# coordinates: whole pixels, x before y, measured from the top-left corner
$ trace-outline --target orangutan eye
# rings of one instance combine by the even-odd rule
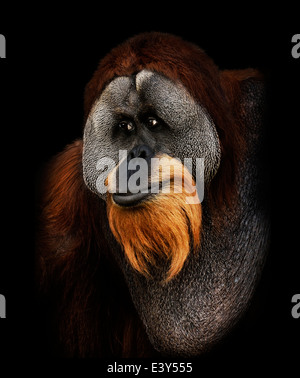
[[[160,125],[159,121],[155,118],[153,117],[149,117],[147,120],[147,126],[151,129],[157,128],[159,125],[160,127]]]
[[[134,131],[135,127],[133,123],[129,121],[121,121],[119,124],[119,128],[123,130],[126,133],[130,133]]]

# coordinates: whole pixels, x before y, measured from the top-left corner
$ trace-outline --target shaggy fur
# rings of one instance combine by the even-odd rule
[[[160,169],[159,183],[163,183],[167,178],[170,183],[170,193],[160,193],[133,208],[121,207],[113,202],[112,195],[108,195],[108,217],[110,227],[117,241],[121,244],[128,259],[133,268],[144,275],[149,276],[148,265],[161,266],[170,265],[166,280],[167,282],[180,272],[191,248],[196,252],[200,243],[201,217],[201,204],[197,201],[193,204],[188,203],[187,198],[197,196],[195,192],[195,182],[186,168],[177,160],[162,156],[169,160],[168,168],[174,169]],[[113,172],[108,177],[108,181],[111,176]]]
[[[111,255],[107,240],[106,225],[106,205],[85,187],[82,174],[82,141],[76,141],[53,159],[45,173],[41,193],[42,198],[37,243],[37,256],[36,269],[41,303],[46,303],[44,320],[49,319],[47,330],[51,336],[52,346],[56,348],[55,352],[65,357],[108,357],[114,355],[122,357],[139,356],[144,357],[153,352],[142,325],[133,306],[122,276]]]
[[[132,266],[138,271],[147,275],[160,258],[167,262],[167,278],[171,287],[185,268],[186,258],[190,248],[197,250],[197,245],[206,246],[201,262],[196,268],[197,274],[202,270],[206,273],[196,282],[185,276],[187,281],[197,285],[193,295],[207,282],[210,291],[219,282],[220,274],[214,282],[212,273],[218,264],[224,264],[226,274],[237,259],[228,257],[228,252],[218,245],[225,240],[232,254],[237,245],[241,250],[243,239],[234,240],[236,228],[226,226],[236,218],[229,216],[222,218],[222,227],[216,231],[214,226],[219,221],[204,219],[204,205],[186,205],[179,194],[160,195],[131,210],[118,208],[108,197],[108,206],[86,187],[83,179],[82,164],[82,140],[75,142],[52,160],[44,178],[41,198],[37,250],[37,277],[40,294],[46,304],[45,312],[51,320],[48,325],[57,351],[63,356],[82,357],[145,357],[155,353],[134,306],[122,273],[113,256],[117,253],[122,254],[119,242]],[[222,207],[237,202],[236,178],[238,161],[242,160],[246,145],[240,96],[242,81],[250,76],[257,77],[256,71],[220,71],[212,61],[201,49],[176,37],[161,33],[147,33],[133,38],[112,50],[100,63],[85,91],[85,112],[86,118],[93,104],[108,83],[117,76],[130,75],[146,68],[159,72],[174,80],[180,80],[195,99],[204,106],[216,126],[221,144],[221,165],[206,194],[205,214],[213,214],[212,208],[220,219],[224,214]],[[251,228],[246,238],[250,243],[251,254],[245,252],[244,260],[254,255],[255,249],[251,246],[252,235],[267,235],[265,231],[251,233]],[[202,319],[210,321],[214,316],[214,307],[206,303],[198,305],[200,309],[210,309],[212,314]],[[159,311],[167,304],[162,295],[154,316],[159,316]],[[170,323],[171,328],[165,339],[174,333],[174,326]],[[243,273],[245,269],[239,265],[235,271]],[[208,291],[204,299],[209,299],[214,296]],[[249,266],[253,267],[261,263],[250,261]],[[224,281],[225,289],[232,276]],[[147,285],[141,289],[141,293],[146,293]],[[176,339],[174,343],[175,348],[181,343]],[[196,303],[192,295],[189,303]],[[178,326],[186,320],[181,317]],[[178,303],[175,295],[172,303]],[[238,297],[247,298],[247,293]],[[227,237],[227,227],[231,234]],[[216,265],[209,265],[212,260]],[[202,224],[201,244],[200,231]]]

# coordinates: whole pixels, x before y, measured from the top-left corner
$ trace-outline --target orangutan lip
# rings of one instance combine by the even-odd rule
[[[151,193],[144,193],[138,192],[140,193],[133,193],[135,194],[129,193],[117,193],[113,194],[113,201],[118,205],[127,207],[137,205],[151,195]]]
[[[162,188],[168,188],[170,184],[168,180],[159,183],[159,187],[155,189],[152,188],[151,185],[147,188],[140,190],[140,192],[136,193],[127,192],[125,193],[114,193],[112,197],[113,197],[113,201],[118,205],[127,207],[136,205],[143,201],[148,197],[153,196],[160,192],[161,192]]]

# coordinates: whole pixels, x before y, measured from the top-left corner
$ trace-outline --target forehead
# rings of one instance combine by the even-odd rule
[[[111,81],[104,90],[100,97],[100,103],[108,103],[111,105],[120,106],[120,104],[131,106],[138,106],[143,98],[146,98],[143,95],[145,91],[151,87],[153,87],[154,81],[156,82],[156,90],[161,89],[164,81],[169,80],[158,73],[147,70],[143,70],[135,75],[129,76],[124,76],[118,77]]]
[[[162,103],[166,106],[173,104],[183,105],[186,103],[190,104],[194,103],[194,100],[185,88],[180,82],[175,82],[159,73],[145,69],[134,75],[117,77],[108,84],[95,104],[92,111],[99,106],[109,107],[110,109],[114,108],[121,111],[121,107],[132,108],[136,108],[145,103],[149,105],[155,106]]]
[[[103,92],[100,98],[110,97],[113,99],[119,99],[118,95],[122,93],[124,97],[128,97],[133,90],[138,94],[140,94],[147,89],[147,87],[155,85],[156,89],[158,89],[163,85],[167,84],[172,85],[171,80],[159,73],[152,71],[144,69],[136,74],[129,76],[123,76],[117,77],[110,82],[106,87]],[[172,84],[175,85],[175,83]]]

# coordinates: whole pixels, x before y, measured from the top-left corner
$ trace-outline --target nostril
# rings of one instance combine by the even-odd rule
[[[140,156],[138,157],[145,159],[147,158],[147,154],[145,150],[141,150],[143,151],[140,151]]]
[[[139,145],[135,147],[134,147],[129,154],[129,159],[137,158],[148,159],[154,156],[154,152],[149,146],[145,145]]]

